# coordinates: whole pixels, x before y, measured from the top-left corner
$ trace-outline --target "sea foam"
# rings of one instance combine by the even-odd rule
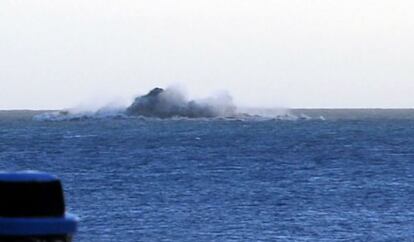
[[[235,105],[232,98],[229,94],[225,93],[198,100],[192,100],[186,97],[182,91],[176,88],[155,88],[145,95],[137,96],[129,106],[114,107],[109,105],[94,110],[76,109],[68,109],[60,111],[48,112],[40,114],[34,116],[33,119],[37,121],[71,121],[92,119],[115,118],[131,118],[138,117],[148,119],[214,119],[237,120],[287,120],[310,119],[309,117],[293,115],[288,109],[279,108],[275,109],[251,108],[242,108]]]

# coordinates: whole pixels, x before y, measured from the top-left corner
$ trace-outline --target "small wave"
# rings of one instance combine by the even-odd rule
[[[97,135],[64,135],[63,138],[66,139],[71,139],[86,138],[93,137],[97,137]]]
[[[110,118],[114,119],[121,118],[125,118],[127,117],[124,113],[119,111],[105,112],[99,112],[101,111],[93,112],[79,112],[67,110],[62,111],[48,112],[36,115],[33,118],[33,120],[38,121],[78,121],[96,119],[103,119]]]

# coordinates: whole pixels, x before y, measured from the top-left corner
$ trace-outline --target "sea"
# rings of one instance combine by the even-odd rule
[[[34,118],[42,111],[0,111],[0,170],[12,171],[23,170],[38,170],[53,173],[61,178],[65,191],[67,210],[80,218],[79,229],[74,241],[85,242],[188,241],[414,241],[414,110],[361,109],[349,110],[291,110],[291,115],[300,118],[198,119],[164,119],[109,117],[66,120],[41,120]]]

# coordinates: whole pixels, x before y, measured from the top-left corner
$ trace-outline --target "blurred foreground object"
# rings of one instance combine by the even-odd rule
[[[70,242],[77,228],[77,218],[73,215],[66,213],[65,208],[63,189],[60,181],[56,176],[45,173],[29,171],[29,172],[0,173],[0,242]]]

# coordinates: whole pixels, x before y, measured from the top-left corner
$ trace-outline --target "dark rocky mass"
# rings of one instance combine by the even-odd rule
[[[222,103],[197,102],[193,100],[187,101],[181,93],[173,90],[159,88],[155,88],[145,95],[136,97],[134,101],[126,110],[126,115],[165,118],[177,117],[200,118],[208,118],[222,116],[230,116],[234,114],[236,109],[234,105],[231,102],[231,98]]]

